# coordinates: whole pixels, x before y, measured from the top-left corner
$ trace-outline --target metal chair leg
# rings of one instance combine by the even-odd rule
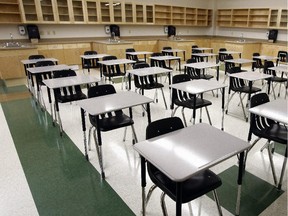
[[[271,149],[271,145],[269,143],[268,148],[268,153],[269,159],[271,166],[273,177],[275,186],[276,184],[277,186],[277,179],[275,171],[274,162],[273,161]]]
[[[210,125],[212,125],[212,124],[209,112],[207,107],[205,107],[206,112],[207,114],[208,120]]]
[[[92,125],[89,129],[88,136],[88,150],[91,151],[91,132],[93,128],[93,127]]]
[[[145,203],[146,205],[147,206],[153,191],[158,187],[156,185],[152,185],[149,190],[147,195]]]
[[[184,122],[185,127],[187,127],[187,124],[184,111],[184,107],[183,106],[181,113],[182,111],[182,115]]]
[[[167,105],[166,100],[164,94],[163,88],[161,88],[161,90],[164,102],[166,110],[167,110]]]
[[[161,204],[163,216],[168,216],[167,210],[165,202],[165,195],[166,195],[163,191],[160,198],[161,200]]]
[[[132,132],[133,136],[133,142],[132,140],[133,144],[134,144],[138,142],[138,140],[135,130],[134,125],[131,125]]]
[[[218,212],[220,216],[222,216],[223,215],[219,200],[217,193],[217,191],[215,190],[211,191],[213,192],[213,196],[217,205]]]
[[[287,150],[288,152],[287,148],[287,144],[286,147],[285,157],[283,163],[280,177],[278,185],[278,188],[277,186],[278,190],[281,190],[282,184],[283,179],[285,171],[286,171],[287,159]]]
[[[124,143],[126,139],[127,127],[125,127],[123,139],[123,141]]]
[[[102,148],[98,143],[96,134],[96,130],[98,129],[94,128],[94,138],[95,146],[97,151],[98,159],[101,171],[102,177],[105,177],[103,165],[103,159]]]

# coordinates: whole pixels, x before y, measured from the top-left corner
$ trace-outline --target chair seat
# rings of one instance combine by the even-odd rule
[[[194,107],[194,99],[192,98],[190,99],[189,99],[185,101],[181,101],[178,99],[176,99],[174,103],[179,106],[181,106],[191,109],[197,109],[211,105],[213,104],[208,100],[203,99],[199,98],[196,98],[196,107]]]
[[[154,82],[155,83],[150,83],[145,85],[144,88],[147,89],[164,88],[163,87],[165,86],[163,84]]]
[[[274,82],[287,82],[287,78],[284,78],[275,76],[271,78],[271,81]]]
[[[102,131],[107,131],[117,129],[123,127],[129,126],[134,124],[134,121],[128,116],[122,113],[114,116],[108,117],[106,117],[99,119],[99,129]],[[93,126],[98,127],[96,123],[96,117],[94,116],[88,116],[90,117],[90,121]]]
[[[125,76],[125,73],[120,72],[122,73],[110,73],[106,72],[102,74],[107,77],[114,77],[121,76]]]
[[[262,130],[254,130],[253,133],[257,136],[265,138],[269,140],[277,142],[282,144],[286,144],[287,146],[287,127],[284,126],[276,123],[273,124],[269,126],[271,127],[268,127]]]
[[[249,86],[241,86],[243,87],[235,88],[230,88],[234,91],[244,93],[249,93],[250,91],[250,90]],[[252,94],[257,92],[261,91],[261,89],[256,87],[252,87],[251,90],[251,92]]]
[[[213,78],[215,76],[206,74],[204,75],[200,75],[200,79],[204,79],[208,80]]]
[[[65,103],[74,101],[79,100],[85,99],[87,98],[86,95],[81,92],[81,93],[74,94],[65,96],[57,96],[57,99],[59,103]]]
[[[217,188],[222,185],[222,181],[221,180],[216,174],[209,170],[206,170],[201,172],[187,180],[182,183],[182,203],[186,203],[199,197]],[[175,201],[176,201],[176,183],[171,180],[165,175],[161,172],[159,171],[155,173],[155,174],[151,179],[154,183],[164,191],[169,197]]]

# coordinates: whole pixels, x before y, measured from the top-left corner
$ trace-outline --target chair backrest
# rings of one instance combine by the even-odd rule
[[[72,95],[82,94],[82,91],[80,85],[76,85],[74,86],[65,87],[59,88],[54,90],[57,98],[58,97],[60,96],[63,97],[68,97]],[[57,79],[58,78],[68,77],[75,76],[77,75],[75,71],[70,69],[68,70],[54,71],[53,74],[53,78]]]
[[[269,69],[270,67],[274,67],[274,65],[273,61],[265,61],[264,66],[264,73],[270,75],[276,76],[276,72],[273,70]]]
[[[140,60],[138,58],[137,55],[134,55],[126,54],[126,59],[128,59],[136,61],[136,62]],[[133,48],[128,48],[124,51],[129,52],[135,52],[135,49]]]
[[[50,66],[52,66],[56,64],[54,62],[49,60],[44,60],[46,61],[40,61],[35,64],[35,67]]]
[[[278,58],[276,62],[277,66],[279,63],[280,62],[287,62],[288,61],[287,58],[287,54],[288,52],[286,51],[278,51],[278,55],[277,56]]]
[[[253,59],[255,62],[252,63],[252,70],[254,70],[254,68],[262,68],[263,66],[261,59],[255,58],[253,58],[259,56],[261,55],[257,52],[256,52],[252,54],[253,56],[252,60]]]
[[[97,53],[97,51],[86,51],[85,50],[84,55],[96,55]]]
[[[168,55],[173,56],[173,53],[171,52],[163,52],[162,50],[163,55]],[[170,50],[173,48],[169,46],[165,46],[164,48],[163,46],[163,50]]]
[[[178,117],[170,117],[162,119],[161,119],[150,123],[147,127],[146,130],[146,139],[149,139],[165,134],[184,128],[184,126],[182,120]],[[147,168],[149,176],[153,179],[153,175],[159,170],[149,162],[147,162]]]
[[[257,132],[260,131],[265,130],[265,128],[270,127],[268,126],[275,122],[274,121],[258,115],[251,113],[250,114],[250,124],[249,135],[248,140],[251,140],[251,137],[252,133],[256,135],[257,137]],[[268,102],[270,101],[268,96],[267,93],[261,92],[263,93],[259,93],[252,96],[250,102],[250,107],[252,108]]]
[[[146,131],[146,139],[150,139],[167,133],[184,128],[184,126],[182,120],[178,117],[167,117],[169,118],[165,118],[152,122],[147,126]]]
[[[219,51],[218,57],[219,61],[224,62],[224,61],[226,58],[227,54],[220,53],[220,52],[227,51],[227,49],[225,48],[220,48]]]
[[[145,76],[140,76],[134,75],[134,83],[136,88],[143,88],[144,86],[145,85],[155,83],[154,77],[153,75]],[[149,67],[151,66],[147,63],[136,63],[133,67],[134,69],[145,68]]]
[[[88,98],[90,98],[102,96],[111,94],[115,94],[116,92],[116,91],[113,85],[109,84],[102,84],[104,85],[93,86],[88,89]],[[106,116],[110,116],[113,114],[111,113],[101,114],[101,118],[104,118]],[[122,110],[119,110],[115,111],[116,116],[117,114],[121,114],[123,113]],[[90,114],[89,117],[91,118]]]
[[[235,67],[235,64],[230,62],[225,62],[225,73],[229,72],[230,69]],[[225,60],[230,60],[234,59],[232,55],[230,54],[226,56]]]
[[[178,90],[173,88],[172,91],[172,102],[171,107],[173,110],[176,99],[177,100],[182,101],[190,98],[189,94],[180,90]],[[172,82],[174,84],[189,81],[191,80],[189,76],[190,75],[184,74],[178,74],[174,76],[173,75]]]
[[[109,66],[103,65],[102,68],[103,75],[108,75],[115,76],[121,74],[121,72],[120,65],[113,65]],[[103,61],[111,60],[115,60],[118,58],[115,56],[105,56],[104,58],[103,56]]]
[[[98,67],[98,63],[99,59],[84,59],[84,61],[82,63],[82,68],[94,68]],[[98,54],[97,51],[93,51],[92,50],[88,51],[86,51],[85,50],[84,55],[94,55]]]
[[[42,82],[42,80],[49,79],[53,78],[52,77],[51,72],[45,72],[47,73],[42,73],[36,74],[36,79],[38,84],[43,85],[45,85]],[[55,65],[53,61],[47,60],[43,61],[40,61],[35,64],[35,67],[38,67],[51,66]]]
[[[31,55],[28,57],[31,61],[31,59],[44,59],[45,58],[44,55]]]
[[[156,60],[151,59],[151,67],[158,67],[167,68],[165,60],[158,61]],[[154,52],[156,53],[151,54],[151,57],[162,56],[163,56],[163,53],[158,52]]]
[[[192,79],[200,79],[201,71],[200,69],[196,69],[191,67],[187,67],[186,71],[190,78],[190,79],[194,80]],[[194,58],[190,58],[192,59],[188,59],[186,62],[187,64],[191,63],[195,63],[198,61]]]
[[[133,68],[136,69],[149,67],[151,66],[147,63],[137,63],[133,65]]]

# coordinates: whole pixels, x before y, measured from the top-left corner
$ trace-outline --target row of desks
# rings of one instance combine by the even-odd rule
[[[197,124],[183,129],[177,133],[171,133],[152,140],[148,140],[135,144],[134,148],[142,157],[142,189],[145,193],[146,180],[145,179],[145,174],[144,158],[149,161],[174,181],[179,182],[178,187],[181,191],[181,182],[198,172],[209,168],[237,154],[240,154],[238,181],[238,191],[236,215],[239,215],[240,209],[240,205],[242,176],[244,169],[244,151],[250,147],[248,143],[233,136],[225,132],[206,124]],[[81,110],[81,114],[85,157],[88,159],[86,132],[85,112],[92,115],[99,115],[121,109],[130,108],[141,105],[146,105],[148,123],[151,123],[151,114],[149,104],[154,100],[130,91],[125,91],[115,94],[101,97],[82,100],[77,102]],[[170,87],[182,90],[192,94],[198,94],[216,89],[222,89],[222,114],[224,119],[224,91],[227,86],[214,80],[196,80],[181,84],[170,85]],[[100,80],[94,76],[81,75],[74,77],[53,79],[44,81],[48,89],[52,89],[74,85],[94,83],[98,83]],[[258,110],[253,108],[251,112],[258,113],[266,117],[271,117],[275,112],[276,107],[278,115],[274,117],[288,125],[287,112],[287,104],[281,100],[277,100],[272,104],[267,104],[267,107],[262,107]],[[137,75],[143,75],[163,73],[163,70],[159,68],[150,68],[142,71],[128,70],[127,73],[132,74],[138,72]],[[46,69],[47,71],[69,69],[69,66],[61,65],[56,65]],[[31,74],[39,72],[39,70],[44,70],[44,68],[26,68]],[[181,215],[180,200],[177,198],[176,215]],[[250,74],[256,75],[256,72],[239,73],[239,76]],[[162,146],[163,142],[172,144],[169,148]],[[260,77],[255,76],[249,79],[252,82]],[[143,203],[143,214],[145,214],[145,207]],[[182,169],[175,169],[175,164]],[[161,156],[155,154],[155,152],[161,153]],[[193,160],[196,155],[199,160]],[[184,150],[186,154],[180,154]],[[51,103],[51,95],[49,101]]]

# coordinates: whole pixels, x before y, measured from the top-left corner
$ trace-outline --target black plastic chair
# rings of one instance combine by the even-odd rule
[[[252,85],[251,92],[250,93],[250,89],[249,85],[247,85],[243,79],[241,79],[234,77],[230,76],[229,79],[229,80],[228,101],[226,107],[226,114],[228,114],[228,110],[229,104],[235,94],[238,93],[239,95],[241,105],[244,117],[245,120],[248,121],[245,110],[243,102],[243,99],[241,95],[244,93],[245,94],[254,94],[262,90],[261,89],[256,87],[254,87]],[[230,74],[241,72],[240,70],[239,72],[239,67],[234,67],[236,68],[231,68],[229,71]],[[233,92],[231,96],[230,97],[231,91]]]
[[[126,138],[126,132],[127,126],[131,126],[132,130],[133,140],[133,144],[137,142],[137,138],[134,127],[134,122],[132,118],[128,116],[121,110],[116,111],[107,113],[97,116],[89,115],[90,122],[92,126],[89,130],[88,142],[89,150],[91,147],[90,140],[92,128],[94,128],[94,139],[97,152],[102,175],[105,179],[105,176],[103,167],[102,146],[102,140],[100,136],[100,132],[105,132],[125,127],[123,142]],[[102,96],[116,93],[114,86],[110,84],[101,85],[90,87],[88,91],[88,98],[98,97]],[[99,130],[98,136],[98,140],[97,142],[96,130]]]
[[[35,75],[37,90],[37,97],[40,104],[41,105],[42,105],[45,110],[46,108],[42,92],[41,87],[42,86],[44,86],[43,80],[48,79],[52,79],[52,75],[50,71],[48,72],[40,73],[36,73]],[[35,64],[35,67],[38,67],[51,66],[55,65],[53,61],[47,60],[43,60],[45,61],[40,61]],[[32,76],[31,80],[33,78]]]
[[[189,75],[190,79],[194,80],[195,79],[203,79],[208,80],[214,77],[214,76],[209,74],[205,74],[205,69],[197,69],[189,67],[187,67],[186,72]],[[191,63],[195,63],[198,61],[194,58],[191,58],[186,61],[187,64]]]
[[[85,94],[82,92],[81,87],[80,85],[77,85],[73,86],[65,87],[57,89],[54,90],[56,97],[56,98],[59,103],[63,103],[75,101],[85,99],[87,98]],[[53,78],[60,78],[65,77],[76,76],[76,72],[73,70],[63,70],[61,71],[55,71],[53,74]]]
[[[141,92],[142,95],[144,95],[144,90],[149,90],[156,89],[154,99],[158,104],[158,94],[157,89],[160,89],[162,94],[163,99],[165,106],[166,110],[167,109],[167,105],[163,89],[164,87],[164,85],[158,82],[153,75],[145,76],[140,76],[134,75],[134,82],[136,90],[139,89],[139,93]],[[136,69],[150,67],[149,64],[145,63],[138,63],[133,66],[134,69]]]
[[[198,48],[198,45],[192,45],[192,49],[191,53],[193,54],[194,53],[199,53],[199,50],[195,50],[194,48]],[[201,51],[200,50],[200,52],[201,52]]]
[[[288,52],[286,51],[278,51],[277,57],[278,57],[277,61],[276,62],[277,67],[281,62],[283,63],[287,63],[288,61],[288,57],[287,59],[288,55]]]
[[[246,70],[242,70],[240,66],[236,66],[235,63],[229,62],[227,62],[225,60],[233,60],[234,59],[232,55],[231,54],[227,55],[224,61],[224,63],[225,61],[225,74],[226,76],[223,82],[224,84],[227,78],[227,73],[243,72],[248,71]]]
[[[82,59],[82,69],[85,70],[83,69],[88,69],[88,72],[90,72],[90,69],[93,68],[98,68],[99,66],[99,62],[98,64],[99,59],[97,58],[95,59]],[[84,55],[95,55],[98,53],[95,51],[86,51],[85,50]]]
[[[250,150],[261,138],[267,139],[268,149],[269,158],[271,166],[275,185],[277,185],[277,180],[275,172],[274,163],[273,165],[272,155],[271,142],[276,142],[282,144],[286,146],[285,155],[281,173],[278,185],[278,189],[281,189],[283,177],[284,175],[287,162],[287,144],[288,130],[286,125],[283,125],[273,120],[251,113],[250,116],[250,127],[248,135],[248,142],[250,142],[252,138],[252,134],[258,138],[251,144]],[[251,97],[251,101],[250,107],[252,108],[259,105],[269,102],[269,96],[265,93],[260,93]]]
[[[254,69],[259,69],[260,72],[264,67],[264,65],[262,63],[261,59],[255,58],[256,57],[261,55],[258,53],[253,53],[253,60],[256,62],[252,62],[252,71],[256,70]]]
[[[114,82],[113,78],[116,77],[122,77],[122,87],[123,89],[123,84],[125,77],[125,72],[122,72],[120,66],[121,65],[114,65],[108,66],[103,64],[102,67],[102,73],[104,77],[109,79],[110,82],[111,80],[113,84]],[[105,56],[104,58],[103,56],[103,61],[114,60],[118,59],[117,58],[116,56]]]
[[[172,112],[172,116],[174,116],[176,112],[179,107],[182,107],[182,115],[184,122],[185,126],[187,126],[186,118],[185,117],[184,110],[185,108],[192,109],[193,111],[193,124],[195,124],[195,120],[196,110],[200,108],[200,122],[202,122],[202,108],[205,107],[208,118],[210,125],[212,125],[209,113],[207,107],[213,104],[210,101],[203,99],[203,95],[202,93],[200,98],[195,95],[192,95],[182,91],[173,88],[172,90],[172,94],[171,109],[174,109],[173,111]],[[190,77],[186,74],[180,74],[173,76],[172,80],[173,84],[190,81]],[[176,105],[176,106],[175,110],[174,107],[174,105]]]
[[[225,48],[221,48],[219,49],[218,58],[219,62],[222,62],[223,63],[227,56],[227,54],[220,53],[220,52],[227,51],[227,49]]]
[[[200,172],[186,180],[181,184],[182,188],[182,203],[186,203],[198,198],[207,193],[212,191],[218,209],[219,215],[222,215],[222,212],[216,190],[218,187],[222,185],[222,181],[216,174],[209,170],[205,170]],[[167,212],[165,202],[165,195],[167,194],[172,200],[176,201],[176,185],[177,183],[171,180],[164,174],[148,161],[147,162],[147,168],[149,176],[155,186],[152,186],[147,195],[146,203],[148,203],[150,197],[153,190],[158,187],[163,191],[161,195],[161,203],[163,215],[168,215]],[[184,126],[180,118],[178,117],[170,117],[155,121],[149,124],[146,129],[146,139],[150,139],[158,136],[178,130],[183,128]],[[181,169],[181,167],[178,168]]]
[[[163,46],[162,53],[164,55],[168,55],[173,56],[173,53],[171,52],[166,52],[163,50],[172,50],[172,47],[166,46],[164,48]]]
[[[272,90],[274,98],[275,99],[276,99],[275,88],[277,85],[278,83],[279,85],[278,98],[280,95],[281,89],[281,85],[283,84],[285,89],[285,86],[287,89],[287,78],[284,78],[283,76],[283,72],[281,77],[277,76],[275,70],[268,69],[271,67],[274,67],[274,63],[271,61],[265,61],[264,66],[264,73],[270,75],[274,76],[270,79],[272,84]]]
[[[152,66],[150,67],[160,67],[168,69],[173,70],[171,67],[166,65],[166,61],[164,60],[157,60],[151,59],[150,65]],[[150,55],[152,56],[150,57],[163,56],[163,53],[159,53],[161,52],[157,53],[157,52]],[[169,64],[170,66],[170,63]]]
[[[126,50],[126,59],[130,59],[131,60],[136,61],[136,63],[145,63],[145,61],[143,60],[139,60],[137,55],[135,55],[127,54],[127,52],[135,52],[135,49],[133,48],[127,48]]]

